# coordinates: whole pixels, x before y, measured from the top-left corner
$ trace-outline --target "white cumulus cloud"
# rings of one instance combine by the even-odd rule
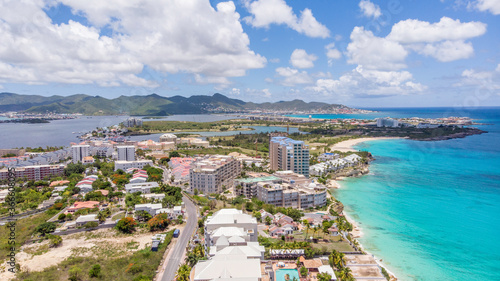
[[[298,68],[310,68],[314,67],[314,61],[317,60],[317,56],[313,54],[307,54],[306,50],[300,49],[295,49],[292,53],[290,60],[290,64],[295,67]]]
[[[483,35],[486,31],[486,24],[479,22],[463,22],[446,17],[442,17],[439,22],[433,23],[412,19],[401,21],[395,24],[387,38],[387,39],[399,42],[404,44],[417,43],[430,43],[444,41],[446,40],[451,41],[464,40]]]
[[[467,69],[462,72],[460,81],[453,86],[459,87],[463,87],[467,86],[476,88],[485,89],[491,91],[491,93],[495,93],[500,95],[500,64],[498,64],[495,70],[491,71],[483,70],[479,71],[472,69]]]
[[[255,89],[254,89],[249,88],[245,89],[245,97],[252,96],[250,97],[259,98],[264,98],[269,99],[272,95],[272,94],[269,89],[261,89],[263,90]]]
[[[407,71],[384,71],[365,69],[359,65],[350,72],[346,73],[337,79],[317,79],[315,86],[307,88],[312,91],[326,96],[337,95],[343,96],[352,95],[361,97],[374,96],[385,96],[398,95],[417,94],[425,91],[427,87],[419,83],[413,82],[413,76]]]
[[[362,27],[355,27],[350,36],[351,42],[348,44],[347,49],[348,63],[361,65],[368,69],[373,69],[396,70],[406,67],[404,61],[408,53],[402,45],[395,41],[375,36],[371,31],[366,30]]]
[[[285,78],[280,82],[281,85],[288,86],[295,86],[301,84],[311,84],[315,82],[313,80],[306,71],[299,71],[299,70],[287,67],[281,67],[276,69],[276,73],[280,76]]]
[[[477,9],[480,11],[488,11],[494,15],[500,15],[500,1],[496,0],[478,0],[475,4],[476,9]]]
[[[382,15],[381,10],[379,6],[373,3],[368,0],[362,0],[361,2],[360,0],[359,6],[364,16],[369,17],[367,18],[372,18],[376,19]]]
[[[443,62],[447,62],[471,57],[474,53],[473,47],[471,43],[459,40],[457,41],[445,41],[438,43],[430,44],[426,44],[423,46],[412,46],[418,53],[426,55],[433,57],[439,61]]]
[[[181,1],[161,0],[142,1],[136,0],[125,1],[115,0],[102,1],[96,0],[81,1],[65,0],[47,2],[42,0],[26,1],[14,1],[0,0],[0,32],[2,39],[0,50],[0,82],[41,83],[58,82],[63,83],[96,84],[106,86],[124,85],[150,87],[158,86],[157,82],[150,80],[147,72],[143,73],[146,68],[165,73],[193,73],[197,81],[203,83],[218,82],[227,83],[227,78],[245,75],[247,70],[265,67],[266,59],[250,50],[248,36],[243,30],[233,2],[220,2],[214,9],[207,0],[185,0]],[[91,27],[71,20],[67,23],[54,24],[44,11],[48,4],[53,5],[61,3],[70,7],[74,13],[86,18]],[[110,31],[108,36],[100,34],[103,27]]]
[[[335,43],[331,43],[325,46],[326,54],[326,55],[328,59],[328,64],[331,65],[333,64],[333,60],[335,60],[340,59],[342,55],[340,51],[339,50],[335,48]]]
[[[330,32],[326,26],[318,22],[310,9],[304,9],[299,17],[295,14],[290,6],[283,0],[258,0],[253,2],[245,1],[245,5],[251,15],[244,18],[246,22],[254,27],[261,28],[267,28],[272,24],[283,24],[296,31],[310,37],[314,37],[325,38],[330,36]]]
[[[486,24],[479,22],[463,22],[446,17],[442,17],[438,23],[432,23],[411,19],[399,22],[394,25],[390,33],[386,38],[404,45],[408,49],[413,50],[421,54],[433,57],[439,61],[446,62],[473,57],[474,49],[471,42],[465,42],[465,40],[483,35],[486,31]]]

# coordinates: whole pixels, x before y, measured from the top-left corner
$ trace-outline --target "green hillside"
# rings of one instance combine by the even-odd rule
[[[163,116],[175,114],[233,113],[238,112],[247,112],[251,110],[294,111],[315,111],[319,110],[326,111],[346,107],[342,105],[317,102],[305,102],[300,100],[260,103],[246,102],[236,99],[232,99],[217,93],[211,96],[205,95],[197,95],[189,97],[178,96],[166,97],[155,94],[144,96],[122,96],[112,99],[96,96],[92,96],[81,94],[64,97],[55,95],[48,97],[36,95],[22,95],[11,93],[0,93],[0,111],[24,111],[30,113],[80,113],[86,115],[114,115],[119,114],[141,116]]]

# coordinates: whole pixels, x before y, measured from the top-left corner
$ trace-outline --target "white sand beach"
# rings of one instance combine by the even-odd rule
[[[354,152],[359,151],[354,149],[353,150],[353,146],[366,141],[378,140],[397,139],[403,139],[399,137],[368,137],[366,138],[362,138],[352,139],[340,142],[331,146],[330,147],[331,151],[335,151],[336,150],[342,152]]]
[[[359,227],[358,223],[355,221],[344,212],[344,215],[347,221],[352,224],[353,228],[354,229],[350,232],[353,237],[357,239],[357,238],[361,238],[364,234],[362,231],[361,227]]]

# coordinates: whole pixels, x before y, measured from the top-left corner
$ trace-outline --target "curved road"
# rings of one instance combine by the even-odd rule
[[[170,281],[174,280],[177,270],[181,263],[181,259],[187,246],[189,241],[192,236],[197,224],[197,207],[190,199],[183,195],[183,199],[188,217],[186,224],[183,231],[181,232],[177,242],[174,247],[170,256],[169,260],[166,261],[166,265],[163,277],[160,281]]]

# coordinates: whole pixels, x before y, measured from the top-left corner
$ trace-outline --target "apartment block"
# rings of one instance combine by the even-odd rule
[[[144,194],[148,194],[151,193],[151,189],[159,186],[157,182],[145,182],[141,183],[133,183],[127,184],[125,185],[125,189],[127,193],[131,193],[140,192]]]
[[[253,280],[257,281],[266,280],[273,280],[268,277],[275,275],[266,274],[270,270],[265,270],[263,261],[265,252],[265,247],[260,245],[257,241],[257,222],[255,218],[236,209],[222,209],[207,218],[205,222],[205,250],[208,259],[204,261],[199,261],[193,268],[190,275],[190,280],[202,281],[209,280],[237,280],[246,281]]]
[[[117,149],[118,157],[118,161],[135,161],[135,147],[133,146],[118,146]]]
[[[309,176],[309,147],[302,141],[298,141],[285,137],[271,137],[269,146],[270,168],[273,170],[290,171],[307,176]]]
[[[72,147],[72,153],[73,163],[77,163],[79,162],[83,163],[84,156],[85,157],[90,156],[90,145],[75,145],[73,146]]]
[[[212,245],[213,239],[212,241],[212,236],[218,232],[226,233],[225,236],[241,236],[247,241],[256,242],[258,234],[257,231],[257,222],[255,218],[247,214],[244,214],[241,210],[233,209],[221,209],[215,213],[211,216],[207,217],[205,224],[205,240],[208,247]],[[236,229],[242,233],[241,235],[236,235],[234,229]],[[229,232],[233,233],[232,235],[226,234]],[[225,229],[226,231],[222,231]],[[216,230],[221,229],[218,231]]]
[[[292,180],[291,182],[276,183],[262,182],[257,183],[257,198],[267,204],[271,204],[275,206],[288,208],[289,207],[297,209],[305,209],[319,207],[326,205],[327,193],[327,189],[325,186],[311,182],[309,184],[303,183],[296,183]]]
[[[126,171],[127,169],[134,168],[141,169],[148,165],[153,165],[153,164],[152,160],[139,160],[135,161],[115,161],[115,171],[119,169]]]
[[[55,176],[59,176],[63,175],[64,171],[64,165],[39,165],[35,166],[28,166],[15,168],[15,174],[16,178],[25,178],[29,180],[41,180],[47,177]],[[0,172],[0,180],[4,180],[8,179],[8,169],[2,169]]]
[[[241,171],[240,162],[233,158],[234,157],[219,155],[215,155],[203,158],[194,163],[193,162],[193,167],[190,171],[189,175],[190,187],[192,193],[195,189],[205,194],[220,193],[223,191],[223,187],[228,188],[233,187],[234,179],[240,175]]]
[[[250,199],[257,196],[257,185],[262,182],[271,184],[276,183],[282,183],[282,179],[275,176],[268,175],[268,176],[238,179],[234,180],[234,191],[237,196],[244,195],[245,197]]]
[[[131,117],[122,122],[125,127],[132,127],[139,126],[139,127],[143,125],[143,123],[142,119],[138,118]]]
[[[398,127],[399,123],[398,120],[387,117],[385,118],[378,118],[376,119],[377,123],[377,127]]]

